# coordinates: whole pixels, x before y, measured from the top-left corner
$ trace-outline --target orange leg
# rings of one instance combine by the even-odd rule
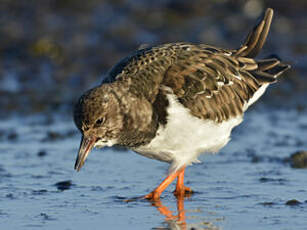
[[[169,184],[173,182],[180,173],[184,172],[184,167],[174,173],[170,174],[159,186],[150,193],[144,196],[144,198],[151,200],[156,201],[160,199],[160,196],[164,190],[168,187]]]
[[[174,195],[178,197],[183,197],[187,194],[191,194],[192,192],[192,190],[188,187],[184,186],[184,179],[185,165],[180,171],[178,175],[178,177],[175,192],[174,190]]]

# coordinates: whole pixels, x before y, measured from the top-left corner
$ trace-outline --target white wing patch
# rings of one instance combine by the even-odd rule
[[[243,110],[244,111],[246,111],[248,107],[258,100],[264,93],[266,89],[269,85],[269,83],[266,83],[264,84],[257,90],[249,101],[244,105]]]

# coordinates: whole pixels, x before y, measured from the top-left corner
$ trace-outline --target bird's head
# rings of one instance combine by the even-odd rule
[[[78,154],[75,165],[75,169],[79,171],[83,165],[89,153],[95,146],[98,147],[111,146],[116,144],[123,126],[124,115],[121,112],[119,101],[115,94],[110,87],[103,85],[87,91],[84,95],[83,94],[75,106],[74,111],[74,121],[79,130],[81,131],[82,137]]]

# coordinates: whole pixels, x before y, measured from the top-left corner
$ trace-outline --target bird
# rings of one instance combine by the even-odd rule
[[[178,197],[183,197],[193,191],[184,184],[184,174],[187,166],[199,162],[198,157],[205,153],[216,153],[229,142],[232,129],[243,121],[244,112],[256,101],[261,97],[269,85],[276,82],[279,76],[291,67],[275,56],[262,59],[255,59],[262,48],[268,35],[273,16],[273,9],[268,8],[264,13],[259,22],[250,32],[241,46],[236,49],[226,49],[203,44],[196,44],[185,42],[179,42],[148,46],[143,46],[113,66],[99,85],[85,92],[79,99],[75,105],[73,115],[75,124],[82,134],[81,142],[75,164],[75,170],[80,170],[89,154],[94,147],[102,147],[121,146],[129,149],[145,157],[169,163],[169,168],[167,176],[154,190],[141,198],[155,201],[159,200],[163,191],[177,178],[174,194]]]

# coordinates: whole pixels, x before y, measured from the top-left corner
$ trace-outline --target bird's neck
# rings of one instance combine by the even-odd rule
[[[117,82],[113,86],[114,94],[116,95],[122,116],[123,120],[123,129],[120,137],[118,140],[118,144],[123,146],[130,147],[136,147],[145,144],[149,143],[152,138],[154,137],[158,127],[158,123],[151,104],[144,96],[140,95],[136,95],[132,92],[129,89],[125,83]]]

